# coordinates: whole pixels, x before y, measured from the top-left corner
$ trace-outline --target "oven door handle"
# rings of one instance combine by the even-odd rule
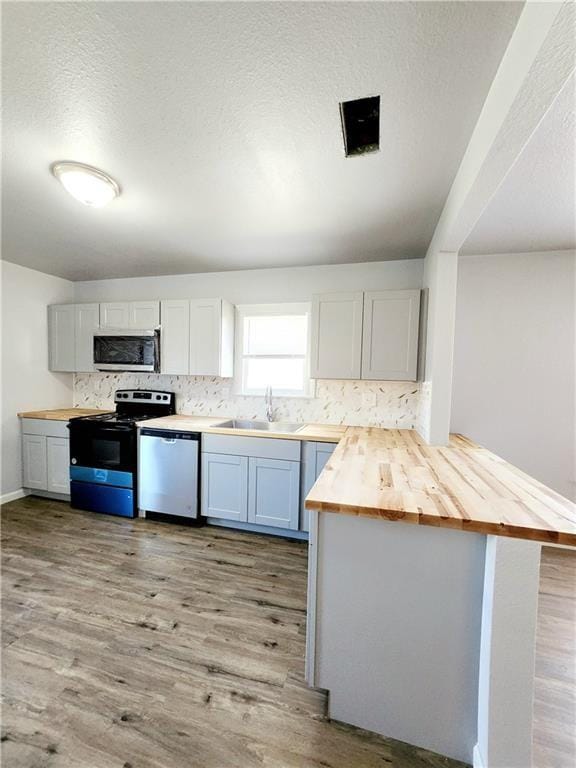
[[[82,431],[87,431],[91,433],[97,432],[99,434],[104,433],[108,433],[117,434],[121,432],[124,433],[133,431],[133,427],[128,425],[121,425],[114,427],[104,427],[94,424],[90,424],[87,428],[85,423],[81,428]],[[67,428],[71,429],[71,425],[69,423]],[[74,425],[75,431],[78,427],[78,425]]]

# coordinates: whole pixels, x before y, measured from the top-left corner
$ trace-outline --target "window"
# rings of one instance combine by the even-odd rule
[[[236,370],[237,392],[246,395],[264,395],[267,387],[271,385],[274,394],[299,397],[310,395],[309,366],[309,304],[286,304],[237,306]]]

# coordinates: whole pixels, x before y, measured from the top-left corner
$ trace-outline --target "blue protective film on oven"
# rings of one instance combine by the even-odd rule
[[[133,474],[129,472],[125,472],[116,470],[109,470],[98,468],[83,467],[72,465],[70,467],[70,480],[77,481],[102,484],[125,488],[133,488]]]

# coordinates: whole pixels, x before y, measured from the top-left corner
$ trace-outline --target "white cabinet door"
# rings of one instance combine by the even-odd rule
[[[108,329],[121,329],[152,330],[160,324],[160,301],[134,301],[132,302],[108,302],[100,304],[100,327]]]
[[[251,457],[249,463],[248,522],[261,525],[297,530],[299,521],[299,500],[300,462]]]
[[[160,323],[160,301],[134,301],[130,303],[129,328],[139,330],[151,330],[157,328]]]
[[[161,305],[161,314],[162,318],[160,343],[161,351],[161,372],[165,374],[184,375],[189,374],[190,336],[190,302],[186,300],[162,300]]]
[[[221,454],[203,453],[201,466],[202,472],[202,514],[207,517],[212,517],[243,522],[247,522],[248,486],[248,457]]]
[[[47,440],[46,436],[40,435],[31,435],[25,434],[22,437],[23,453],[23,484],[25,488],[43,490],[47,490]]]
[[[194,375],[220,376],[222,305],[222,299],[210,299],[206,300],[190,300],[190,363],[189,374]]]
[[[362,379],[415,381],[417,377],[418,337],[419,328],[420,290],[365,292],[364,311],[362,357]]]
[[[95,370],[93,363],[93,332],[99,328],[99,304],[80,304],[75,306],[75,371],[80,372],[91,372]]]
[[[108,302],[100,304],[100,327],[104,329],[126,329],[130,327],[130,302]]]
[[[362,292],[313,295],[312,310],[312,332],[311,377],[330,379],[360,379],[361,369],[362,320],[363,296]]]
[[[303,459],[302,469],[301,500],[300,530],[308,532],[310,528],[309,522],[310,516],[309,510],[305,509],[305,499],[315,483],[338,444],[331,443],[311,442],[306,441],[303,445],[303,449],[302,453]]]
[[[66,494],[70,494],[69,469],[70,462],[69,453],[69,440],[65,438],[55,437],[46,437],[47,445],[47,490],[54,493]]]
[[[52,305],[48,307],[49,347],[49,370],[54,371],[68,371],[73,372],[75,368],[75,305]]]

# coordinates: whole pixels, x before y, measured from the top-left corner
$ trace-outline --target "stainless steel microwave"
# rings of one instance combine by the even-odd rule
[[[96,370],[103,371],[160,372],[160,329],[154,330],[99,330],[94,332],[93,349],[93,362]]]

